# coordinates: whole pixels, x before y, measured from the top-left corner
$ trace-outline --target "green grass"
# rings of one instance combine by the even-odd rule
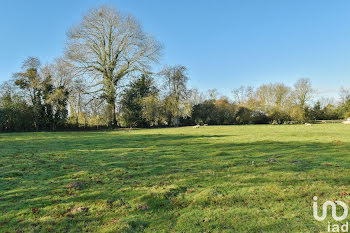
[[[179,232],[326,232],[330,214],[325,222],[317,222],[312,215],[312,196],[319,196],[319,207],[325,200],[341,200],[349,205],[350,197],[350,127],[340,124],[327,124],[308,127],[303,125],[259,126],[212,126],[195,129],[188,127],[184,128],[102,132],[22,133],[0,134],[0,232]],[[75,211],[79,207],[86,207],[89,211]]]

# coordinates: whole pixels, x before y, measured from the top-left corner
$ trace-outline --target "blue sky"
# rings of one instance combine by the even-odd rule
[[[350,88],[350,1],[306,0],[255,0],[191,0],[81,0],[3,0],[0,6],[0,82],[9,79],[12,73],[20,70],[21,62],[28,56],[38,56],[44,64],[63,54],[66,37],[66,31],[75,23],[79,22],[85,12],[92,7],[103,4],[113,4],[122,11],[130,13],[137,17],[146,31],[154,35],[164,46],[164,56],[161,61],[162,64],[181,64],[188,67],[191,80],[189,85],[204,90],[216,88],[223,94],[230,95],[231,90],[242,85],[250,85],[257,86],[263,83],[283,82],[291,86],[298,78],[309,77],[322,96],[337,96],[337,89],[342,86]]]

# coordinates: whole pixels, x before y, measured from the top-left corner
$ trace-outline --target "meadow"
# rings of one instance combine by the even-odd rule
[[[0,232],[272,232],[327,232],[327,224],[331,219],[330,214],[324,222],[314,220],[312,213],[313,196],[318,196],[319,206],[326,200],[340,200],[350,204],[350,126],[339,124],[320,124],[309,127],[302,125],[258,125],[236,126],[209,126],[196,129],[192,127],[88,132],[49,132],[0,134]]]

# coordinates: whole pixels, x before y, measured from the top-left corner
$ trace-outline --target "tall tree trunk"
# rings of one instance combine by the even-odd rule
[[[35,95],[34,100],[35,100],[33,104],[34,112],[35,129],[37,131],[39,131],[39,127],[40,109],[41,106],[39,94],[38,92],[35,92]]]
[[[79,90],[78,97],[78,105],[77,103],[78,108],[76,118],[76,127],[79,128],[79,119],[81,107],[81,94]]]
[[[116,108],[115,101],[110,101],[108,104],[107,108],[108,116],[107,115],[108,123],[108,127],[111,129],[117,128],[117,123],[116,112]]]
[[[107,115],[108,122],[108,126],[110,129],[117,128],[117,122],[116,113],[116,109],[115,102],[111,103],[112,102],[109,102],[107,107],[108,117]]]
[[[106,101],[108,105],[107,107],[108,115],[108,127],[112,129],[117,127],[116,112],[116,89],[112,79],[107,76],[105,78],[105,82],[106,88],[105,93]]]
[[[113,106],[109,101],[107,104],[107,114],[108,128],[111,129],[112,129],[113,125]]]
[[[113,109],[113,128],[117,128],[117,124],[116,111],[116,107],[115,102],[114,100]]]

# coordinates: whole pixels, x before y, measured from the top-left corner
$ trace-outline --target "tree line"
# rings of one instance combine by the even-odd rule
[[[315,101],[315,92],[309,79],[300,79],[291,88],[282,83],[264,84],[257,88],[243,86],[232,91],[232,99],[219,95],[215,88],[205,93],[188,87],[188,75],[187,68],[181,65],[167,66],[155,73],[152,68],[159,63],[162,53],[162,44],[145,32],[134,16],[124,14],[109,6],[102,6],[90,10],[83,18],[80,23],[72,27],[67,34],[67,41],[64,55],[50,64],[43,65],[37,57],[28,57],[23,63],[21,70],[14,73],[11,79],[0,86],[0,131],[19,131],[73,129],[89,129],[125,127],[148,127],[181,126],[199,124],[221,125],[226,124],[284,124],[292,122],[304,122],[314,120],[324,120],[339,119],[350,117],[350,92],[344,89],[340,91],[341,100],[338,104],[331,100],[324,100]]]

